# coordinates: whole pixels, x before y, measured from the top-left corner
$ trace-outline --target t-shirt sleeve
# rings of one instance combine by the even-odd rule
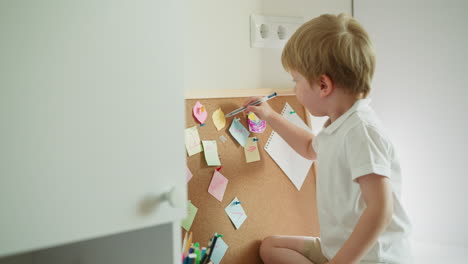
[[[392,148],[391,142],[376,128],[365,124],[358,124],[348,132],[345,138],[345,152],[347,161],[351,172],[352,180],[354,181],[361,176],[373,173],[391,178]]]

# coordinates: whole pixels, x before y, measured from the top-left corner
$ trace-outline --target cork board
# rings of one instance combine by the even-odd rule
[[[261,240],[271,235],[319,236],[319,229],[317,215],[315,186],[315,164],[311,169],[299,192],[292,183],[263,148],[272,131],[268,125],[265,132],[260,134],[250,133],[259,139],[258,144],[261,160],[256,162],[246,163],[243,147],[238,144],[228,131],[234,117],[227,118],[226,127],[217,132],[210,115],[220,106],[225,114],[241,106],[248,97],[228,97],[224,95],[219,98],[196,98],[186,99],[186,128],[197,125],[201,140],[216,140],[222,167],[220,171],[229,181],[222,203],[208,193],[208,188],[216,167],[207,166],[203,152],[187,157],[187,164],[193,175],[188,184],[188,199],[199,209],[190,230],[193,234],[193,242],[200,242],[200,246],[206,246],[212,235],[216,232],[224,235],[223,239],[229,247],[221,263],[228,264],[244,263],[262,263],[259,254],[259,248]],[[295,96],[290,94],[276,97],[268,102],[276,112],[280,112],[287,101],[300,117],[310,126],[304,109]],[[224,210],[234,198],[238,197],[248,217],[237,231]],[[207,108],[208,116],[205,125],[201,127],[192,116],[192,108],[198,100]],[[246,114],[235,115],[240,118],[243,125],[247,128]],[[222,135],[228,139],[224,144],[220,139]],[[182,229],[182,239],[186,231]]]

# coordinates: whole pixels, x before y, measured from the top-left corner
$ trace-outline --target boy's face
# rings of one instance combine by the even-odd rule
[[[292,70],[290,72],[294,82],[295,82],[295,90],[298,101],[306,107],[312,115],[317,116],[323,116],[324,114],[321,110],[321,104],[320,89],[319,84],[315,83],[311,85],[307,79],[296,71]]]

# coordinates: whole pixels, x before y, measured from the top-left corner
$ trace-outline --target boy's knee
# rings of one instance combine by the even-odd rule
[[[268,263],[271,257],[271,251],[274,247],[277,240],[277,236],[268,236],[270,237],[266,237],[261,243],[260,248],[260,256],[261,258],[264,262]]]

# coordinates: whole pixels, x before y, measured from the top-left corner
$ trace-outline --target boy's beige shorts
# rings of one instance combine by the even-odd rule
[[[308,237],[304,238],[304,249],[302,254],[307,258],[313,262],[315,264],[322,264],[327,262],[328,260],[324,255],[322,252],[320,238],[318,237]],[[374,264],[379,264],[376,262],[361,262],[359,263]]]
[[[322,252],[321,247],[320,238],[318,237],[308,237],[304,239],[304,246],[303,255],[310,260],[315,264],[322,264],[327,262],[328,260],[324,255]]]

